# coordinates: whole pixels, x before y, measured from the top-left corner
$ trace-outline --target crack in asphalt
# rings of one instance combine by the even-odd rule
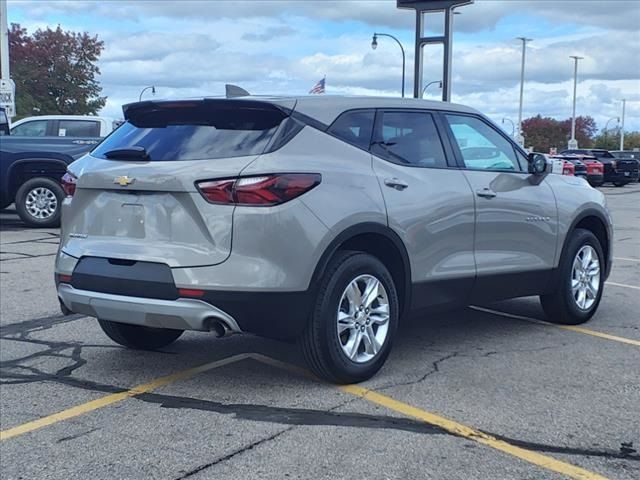
[[[187,472],[177,479],[183,479],[230,459],[274,439],[298,426],[325,426],[396,430],[419,434],[458,436],[437,426],[409,418],[366,414],[354,412],[336,412],[335,410],[360,399],[355,396],[327,410],[279,407],[255,404],[228,404],[207,400],[149,392],[131,398],[170,409],[200,410],[225,415],[232,415],[235,419],[285,425],[289,426],[275,434],[251,443],[229,454]],[[104,393],[119,393],[129,389],[124,387],[96,382],[71,376],[88,361],[81,355],[84,348],[123,348],[115,345],[85,344],[74,342],[52,341],[30,338],[31,333],[46,330],[54,326],[81,319],[81,315],[66,316],[54,315],[7,325],[0,327],[0,337],[5,340],[29,343],[46,347],[43,351],[32,353],[16,359],[0,362],[0,384],[6,385],[39,382],[51,382],[80,389]],[[529,450],[570,455],[639,461],[640,457],[630,443],[621,443],[620,451],[588,449],[576,447],[551,445],[520,440],[501,435],[485,432],[491,436]],[[492,355],[518,352],[522,350],[500,352],[490,351],[475,355],[456,351],[442,356],[434,361],[430,370],[413,381],[399,382],[376,388],[382,390],[400,386],[417,384],[439,372],[442,363],[455,357],[488,357]],[[24,362],[46,357],[68,359],[71,363],[51,374]],[[93,431],[89,431],[77,435],[62,438],[57,441],[68,441]],[[558,346],[548,346],[535,349],[524,349],[528,351],[550,349]]]
[[[27,255],[25,256],[16,258],[12,258],[0,259],[0,262],[4,262],[8,261],[19,260],[37,258],[54,256],[58,254],[57,253],[33,255],[29,254],[25,254],[12,252],[0,252],[1,253],[6,254],[23,255]]]
[[[291,426],[274,434],[251,443],[232,452],[209,463],[201,465],[187,472],[180,476],[175,478],[175,480],[182,480],[192,476],[218,464],[227,461],[260,445],[274,440],[285,433],[295,428],[294,426]]]

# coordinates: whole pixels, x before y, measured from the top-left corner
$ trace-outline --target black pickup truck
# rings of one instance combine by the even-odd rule
[[[82,138],[67,136],[18,136],[2,134],[0,138],[0,209],[4,209],[12,203],[15,203],[17,213],[25,224],[32,227],[59,227],[61,203],[65,195],[60,182],[69,164],[89,151],[103,139],[98,137]]]
[[[593,156],[598,161],[604,164],[604,183],[611,182],[617,187],[621,187],[629,183],[638,181],[639,171],[637,160],[620,158],[616,157],[607,150],[601,149],[578,149],[574,150],[564,150],[560,155],[573,154]]]

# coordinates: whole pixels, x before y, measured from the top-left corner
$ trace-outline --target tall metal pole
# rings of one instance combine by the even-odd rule
[[[415,44],[414,55],[414,91],[413,98],[420,98],[422,83],[422,33],[423,29],[422,25],[423,15],[420,10],[416,10]]]
[[[620,150],[624,150],[624,129],[625,113],[626,99],[622,99],[622,116],[621,127],[620,146]]]
[[[518,126],[518,134],[516,139],[520,145],[524,146],[524,139],[522,133],[522,122],[523,102],[524,80],[525,67],[526,45],[527,42],[533,40],[523,37],[516,37],[522,41],[522,50],[521,71],[520,94],[519,103]]]
[[[403,47],[401,42],[395,36],[388,34],[384,33],[380,33],[374,32],[372,44],[372,48],[376,50],[377,44],[377,36],[383,36],[388,37],[394,40],[399,46],[401,50],[402,54],[402,86],[401,88],[402,96],[404,99],[405,93],[405,68],[406,60],[405,51]]]
[[[575,137],[575,130],[576,108],[577,80],[578,61],[584,57],[574,56],[569,57],[574,59],[574,77],[573,100],[573,104],[571,126],[571,138],[568,145],[569,149],[574,149],[578,148],[577,141]]]
[[[0,78],[7,80],[10,78],[9,56],[8,39],[7,0],[0,0],[0,29],[2,30],[0,38],[0,59],[1,69]]]

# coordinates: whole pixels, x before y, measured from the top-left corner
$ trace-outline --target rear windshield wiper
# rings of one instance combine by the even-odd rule
[[[104,153],[104,156],[109,159],[130,160],[150,160],[150,158],[144,147],[136,146],[130,146],[132,147],[113,149],[108,151]]]

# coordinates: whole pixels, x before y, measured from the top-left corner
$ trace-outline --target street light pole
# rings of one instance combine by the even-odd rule
[[[608,125],[611,120],[617,120],[618,124],[620,122],[620,118],[618,117],[610,117],[612,118],[608,119],[605,125],[604,132],[604,148],[607,149],[608,149],[607,140],[608,129]]]
[[[515,134],[515,126],[514,122],[510,119],[505,117],[505,118],[502,119],[502,124],[506,123],[504,122],[506,121],[510,122],[512,127],[511,137],[513,138]]]
[[[624,129],[625,113],[626,99],[622,99],[622,115],[621,130],[620,135],[621,133],[620,140],[620,150],[624,150]]]
[[[571,138],[569,142],[568,149],[578,149],[578,143],[575,137],[576,104],[577,82],[578,61],[585,57],[573,56],[569,57],[574,59],[574,77],[573,100],[572,118],[571,125]]]
[[[405,64],[406,62],[404,49],[400,41],[394,36],[389,34],[381,33],[375,33],[374,33],[371,45],[374,50],[377,48],[377,36],[383,36],[391,38],[398,44],[401,50],[402,54],[402,87],[401,90],[403,99],[405,95]]]
[[[436,80],[438,81],[433,81],[426,84],[422,91],[422,93],[421,97],[423,98],[426,91],[429,86],[433,84],[439,84],[439,88],[442,88],[442,81],[440,80]]]
[[[523,101],[524,79],[525,65],[526,47],[526,43],[533,40],[525,37],[518,37],[518,39],[522,41],[522,49],[521,72],[520,92],[519,103],[518,126],[518,136],[516,140],[521,146],[524,146],[524,138],[522,134],[522,121]]]
[[[148,86],[144,88],[143,88],[139,96],[139,101],[141,101],[143,95],[146,90],[151,89],[153,95],[155,95],[156,91],[155,90],[155,86]]]

